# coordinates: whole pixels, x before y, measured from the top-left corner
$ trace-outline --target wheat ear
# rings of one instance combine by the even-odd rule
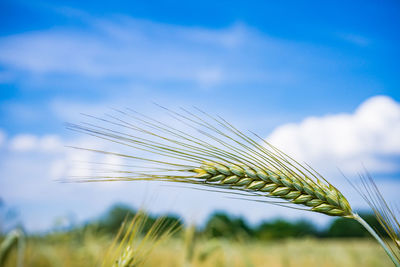
[[[254,134],[250,137],[220,117],[214,117],[200,110],[195,113],[184,109],[179,113],[164,108],[172,120],[166,123],[151,118],[129,109],[124,111],[116,110],[117,116],[107,114],[105,118],[88,117],[108,126],[100,126],[96,123],[68,124],[68,128],[94,136],[137,151],[144,156],[86,148],[86,150],[117,156],[135,164],[119,165],[117,169],[105,169],[101,175],[78,178],[85,181],[156,180],[184,183],[212,187],[212,190],[238,194],[242,197],[251,197],[251,200],[265,202],[329,215],[355,219],[361,222],[362,219],[353,212],[348,202],[341,192],[318,173],[307,165],[300,164],[292,158]],[[379,239],[388,254],[393,260],[393,256]],[[179,130],[181,126],[188,130]]]
[[[279,198],[290,202],[308,207],[313,211],[322,213],[333,216],[352,217],[352,210],[346,198],[333,186],[324,184],[320,180],[314,181],[307,177],[301,177],[290,171],[253,167],[245,165],[240,165],[212,162],[206,162],[198,168],[191,170],[193,173],[193,177],[198,179],[202,182],[212,185],[227,185],[234,189],[258,192],[259,194],[269,197]]]

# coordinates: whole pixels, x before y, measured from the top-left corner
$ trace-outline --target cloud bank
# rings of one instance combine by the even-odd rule
[[[299,159],[319,166],[336,166],[345,171],[350,172],[362,171],[362,163],[369,171],[391,173],[400,171],[400,167],[396,158],[400,156],[400,104],[387,96],[376,96],[365,100],[353,113],[345,114],[336,114],[319,117],[309,117],[298,123],[292,123],[279,126],[267,137],[267,141]]]

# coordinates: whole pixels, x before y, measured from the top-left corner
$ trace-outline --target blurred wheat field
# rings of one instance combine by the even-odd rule
[[[325,266],[329,267],[346,266],[371,267],[392,266],[391,262],[381,247],[372,240],[366,239],[303,239],[282,240],[266,242],[250,241],[239,242],[226,240],[199,240],[195,243],[193,256],[190,263],[186,258],[187,245],[179,238],[172,238],[153,249],[143,266],[163,266],[167,267],[186,266],[266,266],[279,267],[302,266]],[[95,235],[87,234],[79,240],[65,236],[50,239],[34,239],[28,240],[24,259],[24,266],[59,266],[63,267],[76,266],[99,266],[112,239]],[[4,265],[8,267],[15,266],[16,256],[15,250]]]
[[[392,266],[390,259],[387,259],[385,252],[376,244],[371,240],[324,240],[307,239],[303,240],[274,241],[269,243],[254,242],[242,243],[223,241],[219,241],[220,248],[218,248],[204,259],[199,255],[203,251],[207,251],[207,242],[198,244],[194,257],[193,266],[274,266],[278,267],[301,266],[384,266]],[[155,253],[154,257],[150,257],[146,266],[182,266],[182,261],[179,256],[182,250],[181,244],[164,244]]]

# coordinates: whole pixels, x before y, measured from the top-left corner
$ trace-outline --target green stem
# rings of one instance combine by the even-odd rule
[[[391,259],[396,267],[400,267],[400,264],[396,257],[394,256],[392,252],[382,239],[379,236],[368,223],[357,214],[355,213],[353,213],[353,218],[357,221],[374,237],[383,248],[387,254]]]

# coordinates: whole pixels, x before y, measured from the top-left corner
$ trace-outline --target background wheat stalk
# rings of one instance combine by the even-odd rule
[[[88,177],[74,177],[84,181],[149,180],[159,180],[211,187],[212,191],[225,192],[236,194],[240,197],[287,207],[354,219],[361,223],[381,244],[396,266],[400,266],[399,260],[369,225],[354,212],[346,199],[339,190],[308,165],[299,163],[255,134],[247,135],[220,117],[214,117],[196,108],[196,113],[183,109],[179,113],[163,108],[172,120],[168,124],[144,115],[130,109],[124,110],[115,110],[117,115],[106,114],[103,118],[87,116],[98,123],[68,124],[68,128],[97,137],[136,151],[136,154],[106,151],[90,148],[77,148],[120,157],[131,163],[118,166],[108,166],[99,175]],[[187,130],[179,130],[182,125]]]
[[[15,266],[19,267],[23,266],[23,261],[25,246],[25,238],[23,232],[19,229],[15,229],[8,233],[6,237],[0,245],[0,267],[4,265],[11,251],[14,246],[17,246],[17,261]]]
[[[154,222],[148,230],[144,231],[144,227],[148,221],[148,215],[143,211],[139,211],[130,221],[126,219],[122,224],[118,232],[111,245],[101,260],[101,266],[125,267],[134,266],[144,266],[152,251],[158,247],[163,242],[167,240],[180,229],[177,224],[168,225],[165,218],[161,217]]]

